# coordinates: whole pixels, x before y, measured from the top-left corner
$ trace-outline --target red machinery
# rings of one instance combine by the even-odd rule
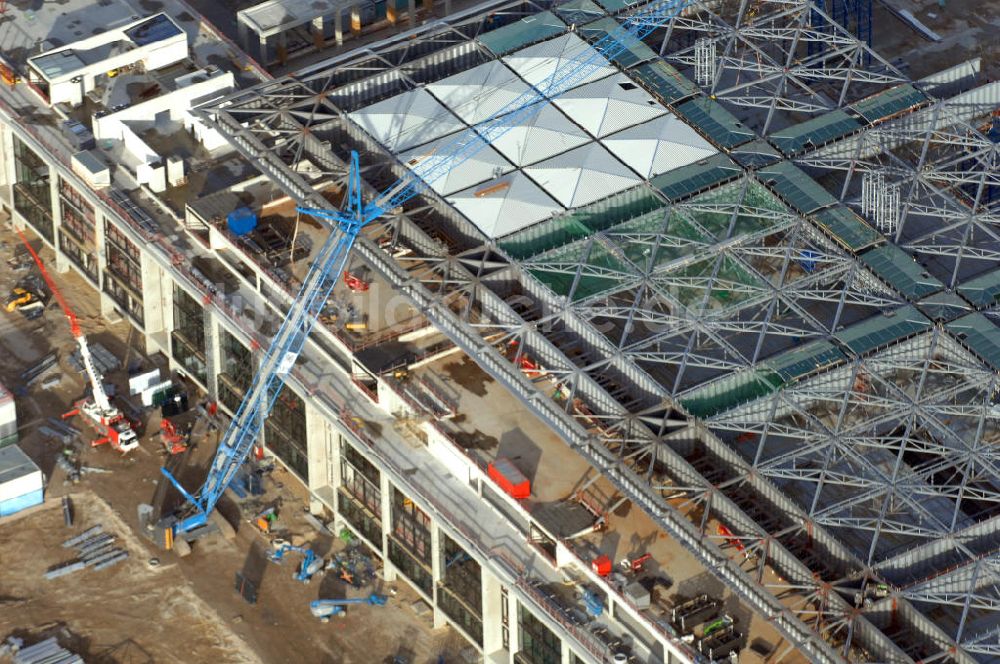
[[[625,570],[636,574],[641,572],[646,562],[653,558],[651,553],[647,553],[633,559],[626,558],[620,561],[620,566]]]
[[[488,476],[496,482],[507,494],[516,499],[524,499],[530,497],[530,482],[518,468],[508,458],[498,458],[487,466]]]
[[[370,284],[362,279],[362,278],[348,271],[344,271],[343,278],[346,285],[354,292],[366,292],[369,290]]]
[[[745,545],[736,537],[728,527],[720,523],[717,528],[718,534],[725,538],[727,543],[736,548],[739,552],[743,553],[745,557],[749,557],[749,553],[746,549]]]
[[[176,428],[169,419],[163,418],[160,424],[160,434],[161,440],[167,452],[172,455],[178,454],[187,450],[187,437],[177,432]]]
[[[79,347],[81,361],[91,383],[92,396],[77,403],[74,409],[63,415],[63,419],[81,413],[101,437],[91,443],[93,447],[107,443],[123,454],[135,449],[140,445],[132,424],[116,407],[112,406],[103,387],[103,379],[94,362],[85,336],[82,332],[75,314],[46,270],[40,258],[29,243],[23,232],[18,229],[18,233],[40,271],[48,287],[56,298],[70,323],[72,333]]]

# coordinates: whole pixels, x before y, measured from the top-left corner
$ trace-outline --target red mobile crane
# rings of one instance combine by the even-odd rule
[[[102,377],[95,365],[85,336],[80,328],[77,317],[48,273],[40,258],[31,246],[22,231],[18,230],[18,234],[38,267],[45,282],[59,303],[70,324],[71,331],[79,347],[81,360],[90,381],[93,397],[79,401],[74,409],[63,415],[63,419],[81,413],[97,431],[101,437],[91,443],[93,447],[107,443],[123,454],[135,449],[139,446],[138,438],[129,421],[118,409],[112,406],[103,388]]]

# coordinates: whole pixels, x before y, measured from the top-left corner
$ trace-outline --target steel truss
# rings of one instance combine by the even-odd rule
[[[762,360],[904,303],[904,299],[766,189],[751,172],[736,181],[581,240],[516,261],[489,241],[431,191],[384,218],[358,245],[358,254],[415,304],[416,308],[538,414],[630,498],[817,662],[865,658],[880,661],[988,660],[997,637],[988,628],[996,594],[997,496],[993,398],[996,376],[939,328],[710,418],[706,423],[689,418],[674,403],[708,380],[757,366]],[[330,207],[311,184],[344,177],[347,148],[358,149],[369,195],[401,176],[404,167],[346,119],[346,113],[493,58],[471,40],[490,25],[542,9],[529,4],[497,2],[311,67],[287,78],[235,94],[203,114],[284,191],[308,206]],[[658,34],[658,47],[682,67],[692,65],[695,38],[715,38],[720,57],[712,94],[758,119],[763,132],[792,123],[786,111],[817,113],[853,102],[906,78],[846,31],[811,31],[807,16],[820,10],[807,3],[741,3],[730,16],[723,5],[675,20]],[[923,131],[892,121],[798,160],[807,169],[840,174],[841,200],[857,202],[862,170],[879,169],[902,184],[903,207],[896,241],[918,253],[930,246],[956,266],[990,258],[997,243],[941,242],[941,219],[985,233],[992,225],[990,205],[956,203],[951,189],[972,184],[948,146],[962,145],[986,169],[994,155],[975,130],[923,114]],[[544,370],[530,380],[495,349],[504,340],[515,340]],[[745,560],[709,524],[723,522],[756,555]],[[558,295],[536,278],[544,273],[570,279],[569,291]],[[810,56],[807,42],[821,38],[825,47]],[[871,596],[870,584],[887,586],[886,597]],[[974,591],[956,614],[962,586]],[[938,233],[915,219],[936,216]],[[408,255],[393,260],[386,251],[408,248]]]

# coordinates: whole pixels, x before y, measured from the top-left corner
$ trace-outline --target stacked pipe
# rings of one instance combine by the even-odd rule
[[[9,638],[4,645],[14,653],[13,660],[15,664],[83,664],[84,660],[79,656],[59,646],[56,637],[51,637],[31,646],[23,647],[23,642],[19,639]],[[1,655],[4,649],[0,648]]]
[[[97,525],[62,543],[64,548],[76,548],[78,557],[70,561],[49,569],[44,575],[47,580],[51,580],[88,568],[99,570],[110,567],[127,558],[128,551],[115,546],[115,536],[103,532],[103,526]]]

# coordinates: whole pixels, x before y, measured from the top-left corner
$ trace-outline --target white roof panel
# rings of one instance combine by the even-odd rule
[[[545,92],[546,84],[556,69],[564,64],[574,67],[587,61],[595,52],[592,47],[574,34],[568,33],[562,36],[527,47],[504,58],[505,62],[525,80]],[[598,66],[591,74],[575,84],[579,85],[609,76],[617,71],[603,56],[596,54]]]
[[[610,151],[635,171],[648,178],[693,163],[716,153],[716,149],[691,127],[671,113],[646,123],[629,128],[605,138],[601,141]]]
[[[563,210],[557,203],[522,172],[518,171],[447,197],[449,202],[490,238],[501,237],[549,217],[555,212]]]
[[[487,145],[449,172],[430,183],[431,188],[441,195],[447,195],[512,171],[514,167],[495,150]],[[450,145],[460,134],[453,134],[410,150],[399,157],[401,162],[409,168],[415,168],[424,160]]]
[[[579,207],[639,184],[641,180],[602,146],[597,143],[592,143],[523,169],[551,195],[568,208]]]
[[[569,117],[596,137],[603,137],[627,127],[642,123],[668,113],[667,109],[658,102],[642,88],[621,73],[610,77],[584,85],[568,91],[553,101]]]
[[[493,141],[493,146],[506,157],[518,166],[523,166],[540,161],[582,145],[591,141],[590,136],[567,118],[564,114],[550,104],[545,104],[541,110],[529,118],[522,124],[512,128]]]
[[[419,145],[464,128],[464,124],[454,116],[425,90],[424,88],[409,91],[351,113],[349,117],[370,135],[390,151],[397,154],[411,147]]]
[[[427,90],[465,121],[470,124],[475,124],[495,115],[530,88],[523,81],[499,60],[494,60],[426,86]]]

